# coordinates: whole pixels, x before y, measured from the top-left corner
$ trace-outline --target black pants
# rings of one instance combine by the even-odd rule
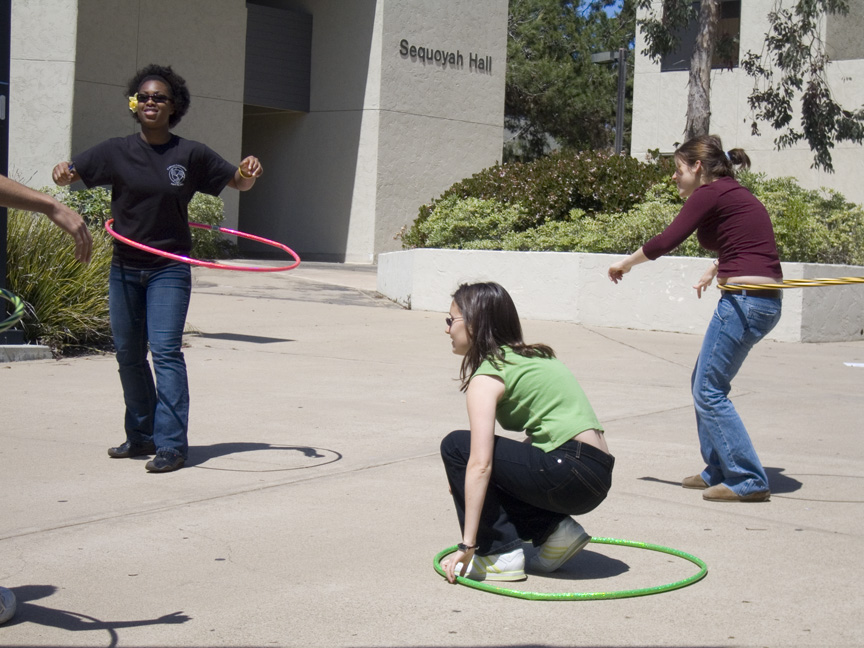
[[[614,457],[579,441],[570,441],[548,453],[530,444],[495,436],[492,472],[481,515],[477,539],[477,555],[499,554],[513,550],[524,541],[532,541],[535,546],[542,545],[564,517],[586,513],[597,507],[605,498],[610,488]],[[470,430],[456,430],[447,435],[441,443],[441,453],[461,528],[464,532],[465,508],[465,475],[470,452]]]

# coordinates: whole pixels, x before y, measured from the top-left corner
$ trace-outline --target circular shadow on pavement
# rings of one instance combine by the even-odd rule
[[[280,472],[320,467],[341,460],[342,454],[334,450],[311,447],[249,442],[230,442],[190,448],[190,457],[185,466],[211,470],[238,472]]]

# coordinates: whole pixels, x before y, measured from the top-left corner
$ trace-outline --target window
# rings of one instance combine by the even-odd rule
[[[721,5],[720,16],[717,32],[718,37],[712,62],[712,69],[729,69],[739,66],[739,53],[741,0],[724,0]],[[677,50],[661,58],[661,71],[688,71],[690,67],[690,61],[698,32],[698,22],[694,20],[680,33],[680,44]],[[700,2],[694,2],[693,7],[698,16],[700,6]]]

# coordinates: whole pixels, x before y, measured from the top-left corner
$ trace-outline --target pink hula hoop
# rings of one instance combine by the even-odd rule
[[[123,236],[114,231],[111,226],[115,219],[108,219],[105,224],[106,231],[116,239],[128,245],[150,253],[192,265],[216,269],[253,272],[275,272],[291,270],[299,266],[301,261],[299,256],[290,248],[280,243],[261,237],[227,228],[192,222],[187,223],[191,227],[213,230],[251,240],[281,249],[291,255],[296,262],[288,266],[274,267],[252,266],[241,266],[205,261],[184,256],[157,249],[134,241]]]

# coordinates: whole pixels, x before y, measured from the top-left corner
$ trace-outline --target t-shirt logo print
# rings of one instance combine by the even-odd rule
[[[186,169],[182,165],[176,164],[170,166],[167,168],[169,180],[173,186],[183,186],[186,179]]]

